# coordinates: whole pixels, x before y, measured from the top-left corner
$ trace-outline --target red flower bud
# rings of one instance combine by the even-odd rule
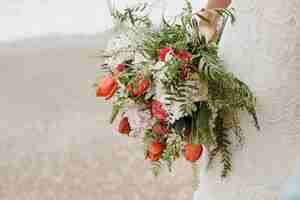
[[[185,50],[180,50],[176,52],[175,57],[184,62],[190,62],[192,58],[192,54]]]
[[[118,87],[117,81],[116,80],[112,75],[108,75],[101,80],[98,88],[96,94],[97,97],[105,97],[106,100],[110,99],[114,94],[116,91]]]
[[[147,91],[150,86],[150,82],[151,84],[150,80],[144,80],[146,79],[142,80],[139,84],[137,88],[133,88],[132,84],[127,85],[127,91],[133,95],[134,97],[138,97],[142,95]]]
[[[154,99],[151,103],[151,112],[152,116],[157,118],[162,122],[164,122],[165,121],[167,117],[167,112],[163,109],[162,105],[163,106],[159,101],[155,100]]]
[[[123,72],[125,70],[126,66],[125,64],[118,64],[116,67],[117,71],[119,72]]]
[[[195,144],[197,145],[191,144],[186,144],[185,146],[185,150],[184,155],[186,159],[187,160],[193,162],[197,161],[201,156],[203,152],[203,145],[201,144]]]
[[[128,119],[128,117],[124,117],[120,122],[119,125],[118,130],[121,134],[125,134],[128,135],[130,131],[130,125]]]

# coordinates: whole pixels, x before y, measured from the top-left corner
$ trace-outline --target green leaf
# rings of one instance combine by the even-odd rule
[[[121,106],[117,105],[113,105],[112,109],[112,113],[110,119],[110,123],[112,124],[116,118],[120,110]]]

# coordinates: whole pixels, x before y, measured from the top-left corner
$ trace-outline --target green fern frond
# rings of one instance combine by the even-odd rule
[[[222,117],[218,116],[216,119],[215,123],[216,125],[214,132],[216,136],[216,147],[211,151],[210,156],[210,164],[217,155],[220,155],[221,157],[221,161],[223,165],[223,168],[221,174],[222,177],[226,177],[231,170],[232,168],[232,154],[230,149],[231,143],[230,138],[229,140],[228,130],[224,127],[224,123]]]
[[[176,134],[174,139],[170,140],[167,141],[166,148],[165,148],[163,153],[162,154],[161,159],[165,161],[169,161],[171,162],[176,160],[180,157],[181,151],[183,145],[183,141],[182,137],[178,134]],[[170,169],[170,164],[169,167]]]
[[[120,24],[128,23],[135,27],[138,26],[144,26],[149,27],[153,24],[152,23],[148,15],[147,14],[143,14],[148,6],[148,4],[147,3],[143,3],[141,4],[137,4],[137,5],[132,7],[128,7],[123,10],[123,12],[118,10],[114,8],[112,13],[112,17]]]

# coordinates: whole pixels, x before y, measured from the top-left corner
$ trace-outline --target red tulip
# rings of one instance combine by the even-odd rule
[[[151,103],[151,112],[152,116],[157,118],[162,122],[164,122],[165,121],[167,117],[167,112],[163,109],[162,105],[163,106],[159,101],[155,100],[154,99]]]
[[[179,59],[184,62],[190,62],[192,58],[192,54],[185,50],[178,50],[180,51],[176,52],[175,57]]]
[[[203,145],[201,144],[195,144],[197,145],[192,144],[188,144],[186,145],[185,146],[185,150],[184,155],[186,159],[187,160],[193,162],[197,161],[201,156],[203,152]]]
[[[96,94],[97,97],[105,97],[106,100],[110,99],[114,94],[116,91],[118,87],[118,85],[116,80],[112,75],[108,75],[101,80],[98,88]]]
[[[137,97],[138,95],[136,88],[135,90],[132,84],[128,84],[126,87],[126,91],[134,97]]]
[[[168,53],[173,52],[173,49],[169,47],[162,49],[160,51],[159,57],[160,61],[165,61],[166,57]]]
[[[147,158],[148,158],[152,161],[156,161],[159,160],[162,153],[165,147],[166,146],[157,141],[150,143],[148,147],[148,151]]]
[[[167,128],[162,124],[160,123],[155,124],[152,128],[152,132],[156,133],[163,136],[164,134],[165,136],[168,132]]]
[[[164,144],[163,146],[160,142],[156,141],[154,142],[152,142],[148,147],[148,149],[149,153],[154,154],[158,154],[162,152],[163,150]]]
[[[138,97],[142,95],[147,91],[150,86],[151,83],[150,80],[147,80],[146,79],[142,80],[142,81],[137,84],[139,84],[137,88],[134,88],[132,85],[132,84],[127,85],[127,91],[133,95],[134,97]]]
[[[116,67],[117,71],[119,72],[123,72],[125,70],[126,66],[125,64],[118,64]]]
[[[152,154],[148,154],[147,157],[149,160],[154,161],[158,161],[160,158],[161,154],[154,154],[156,155]]]
[[[125,134],[128,135],[130,131],[130,125],[128,119],[128,117],[124,117],[120,122],[119,125],[118,130],[121,134]]]

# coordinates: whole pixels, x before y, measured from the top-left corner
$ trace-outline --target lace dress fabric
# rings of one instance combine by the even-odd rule
[[[207,170],[205,162],[200,160],[200,174],[199,187],[194,196],[194,200],[206,199],[211,200],[279,200],[281,190],[288,177],[292,175],[296,166],[296,162],[300,159],[300,54],[300,0],[294,0],[284,1],[280,0],[234,0],[233,6],[236,10],[237,22],[234,26],[227,26],[222,37],[221,47],[222,55],[230,71],[234,72],[239,78],[249,84],[251,88],[256,94],[258,101],[258,114],[261,126],[261,132],[256,131],[251,124],[251,119],[242,114],[242,125],[245,135],[245,143],[243,147],[234,144],[233,150],[233,170],[227,179],[221,180],[220,175],[221,166],[216,161],[214,168]]]

